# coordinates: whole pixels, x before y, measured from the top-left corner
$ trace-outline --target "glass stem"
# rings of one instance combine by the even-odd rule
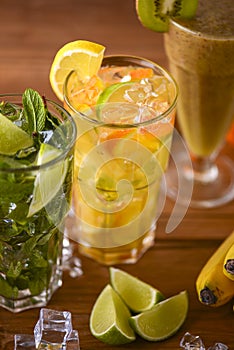
[[[185,171],[185,177],[189,179],[193,179],[195,181],[205,183],[214,182],[218,175],[218,169],[216,165],[214,160],[215,158],[212,154],[211,156],[203,157],[192,156],[192,164],[193,168],[186,168]]]

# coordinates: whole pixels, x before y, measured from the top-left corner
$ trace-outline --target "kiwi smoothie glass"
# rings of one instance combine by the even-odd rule
[[[192,20],[171,19],[169,30],[164,36],[165,49],[169,60],[170,69],[179,86],[178,113],[178,119],[179,127],[191,153],[193,165],[193,170],[186,165],[176,164],[177,169],[184,169],[182,176],[185,186],[193,180],[193,193],[190,206],[199,207],[215,207],[234,199],[234,165],[231,160],[218,154],[224,143],[226,135],[232,123],[234,115],[234,8],[232,0],[213,1],[200,0],[196,15]],[[169,196],[176,199],[177,191],[176,169],[174,178],[169,170],[170,178],[168,180]],[[184,162],[182,155],[179,161]]]

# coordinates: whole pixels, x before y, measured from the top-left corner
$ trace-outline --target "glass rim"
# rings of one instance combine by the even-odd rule
[[[186,27],[184,23],[180,22],[180,20],[175,18],[170,18],[170,23],[181,30],[188,33],[193,35],[195,37],[201,38],[201,37],[209,40],[224,41],[228,40],[229,41],[233,41],[234,39],[234,34],[232,35],[227,36],[223,35],[217,35],[213,34],[205,33],[201,31],[193,29]],[[164,34],[166,35],[169,33],[167,32]]]
[[[136,64],[138,61],[140,67],[140,63],[148,65],[148,67],[153,68],[159,70],[162,74],[169,82],[173,84],[175,92],[172,102],[170,102],[170,105],[166,111],[155,116],[155,118],[141,122],[128,124],[112,123],[107,123],[103,122],[90,118],[85,114],[83,112],[79,111],[72,105],[68,96],[67,86],[70,78],[77,70],[73,70],[69,72],[65,79],[63,90],[64,101],[73,112],[80,115],[87,121],[97,126],[103,126],[113,128],[134,128],[152,124],[161,120],[167,117],[173,110],[176,106],[178,98],[178,91],[179,91],[177,83],[172,75],[165,69],[158,64],[148,59],[136,56],[120,54],[118,55],[112,55],[104,56],[103,61],[104,62],[109,59],[117,59],[123,60],[121,59],[130,60],[135,60]],[[144,105],[144,107],[153,110],[151,106]],[[117,104],[119,102],[113,102]],[[122,102],[126,104],[128,103]]]
[[[37,171],[43,169],[45,169],[57,163],[65,158],[74,145],[77,137],[77,133],[76,124],[73,118],[69,112],[62,106],[58,103],[48,98],[45,98],[46,103],[47,102],[66,115],[66,119],[64,120],[69,120],[72,126],[72,133],[70,138],[69,139],[69,143],[62,152],[62,153],[51,160],[44,163],[40,165],[33,165],[31,164],[19,167],[3,168],[0,167],[0,172],[8,173],[21,172],[25,172]],[[3,93],[5,94],[0,94],[0,99],[4,98],[5,97],[11,98],[12,97],[22,97],[22,93]],[[9,101],[5,100],[7,101],[5,102],[11,102]]]

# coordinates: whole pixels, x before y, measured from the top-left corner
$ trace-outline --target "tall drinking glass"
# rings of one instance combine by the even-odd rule
[[[54,102],[44,99],[49,116],[42,131],[32,133],[32,138],[36,136],[40,145],[37,152],[37,143],[31,144],[30,137],[25,131],[26,120],[22,103],[22,95],[0,95],[0,106],[1,132],[3,128],[8,128],[8,151],[0,155],[0,306],[14,312],[18,312],[29,308],[45,306],[53,294],[62,284],[62,264],[63,220],[69,208],[71,195],[73,160],[73,148],[76,138],[76,124],[66,110]],[[20,148],[11,137],[11,131],[29,141],[28,145]],[[19,149],[10,151],[12,142]],[[7,134],[0,136],[6,138]]]
[[[169,32],[164,34],[165,49],[169,60],[170,69],[178,84],[180,92],[178,102],[178,120],[180,129],[191,153],[193,167],[186,163],[182,154],[174,169],[174,175],[171,170],[167,180],[169,197],[177,199],[177,176],[181,176],[185,187],[193,184],[193,192],[191,200],[191,207],[205,207],[210,208],[224,204],[234,198],[234,163],[226,156],[220,155],[220,151],[225,141],[225,137],[232,123],[234,116],[234,10],[233,0],[213,1],[200,0],[196,17],[192,20],[171,20]],[[188,199],[182,198],[186,203]]]
[[[73,239],[79,242],[79,251],[103,264],[110,265],[118,263],[134,263],[154,243],[155,225],[158,212],[158,198],[161,180],[166,169],[169,155],[173,129],[177,96],[177,87],[171,76],[162,68],[151,62],[140,58],[123,56],[113,56],[104,58],[101,69],[93,81],[97,81],[95,93],[91,88],[86,96],[94,96],[100,86],[99,96],[95,103],[91,102],[89,106],[81,103],[84,90],[75,71],[68,76],[65,85],[65,99],[66,107],[73,113],[77,123],[78,135],[75,152],[75,175],[73,192],[74,204],[75,224],[70,234]]]

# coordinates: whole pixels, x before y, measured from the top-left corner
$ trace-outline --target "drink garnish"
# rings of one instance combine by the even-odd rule
[[[27,148],[32,146],[33,145],[33,141],[29,134],[27,133],[16,125],[4,115],[0,112],[0,128],[1,132],[0,143],[0,154],[7,155],[13,155],[18,151],[21,149]],[[1,110],[1,105],[0,108]]]
[[[154,31],[159,32],[164,32],[168,31],[169,23],[170,18],[177,17],[188,19],[192,18],[195,14],[197,8],[198,0],[152,0],[136,0],[136,9],[138,17],[143,26]]]
[[[65,80],[67,76],[71,71],[75,70],[79,76],[79,80],[86,82],[86,80],[96,75],[101,65],[105,49],[105,47],[99,44],[84,40],[78,40],[76,41],[67,43],[57,52],[52,63],[49,77],[52,89],[58,98],[63,102],[63,89]]]
[[[26,89],[22,97],[23,107],[23,113],[25,118],[27,122],[27,128],[28,133],[31,133],[40,131],[44,129],[46,118],[46,114],[47,112],[46,107],[42,98],[39,94],[39,93],[29,88],[30,89]]]
[[[4,155],[13,156],[19,159],[28,157],[31,154],[37,152],[40,148],[41,143],[43,143],[45,138],[48,137],[46,130],[52,130],[61,124],[58,118],[53,117],[47,108],[45,100],[38,92],[30,88],[27,88],[22,95],[22,107],[6,101],[2,101],[0,104],[0,129],[1,133],[0,144],[0,154]]]

